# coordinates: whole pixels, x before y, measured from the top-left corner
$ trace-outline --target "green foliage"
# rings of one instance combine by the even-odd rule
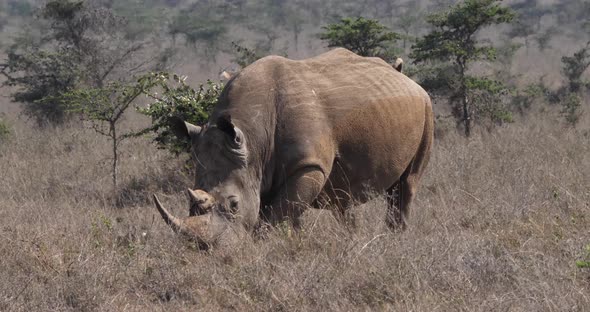
[[[555,91],[547,93],[549,102],[555,104],[559,104],[563,107],[560,112],[566,122],[573,126],[577,124],[582,114],[581,108],[583,101],[584,91],[590,87],[590,83],[582,78],[583,73],[590,67],[590,41],[586,46],[577,51],[571,56],[563,56],[561,60],[563,65],[562,72],[565,76],[567,80],[567,85],[562,87]]]
[[[501,82],[493,80],[486,78],[480,78],[468,76],[466,78],[465,84],[468,90],[482,90],[488,92],[492,94],[498,94],[501,92],[506,90],[506,88]]]
[[[86,120],[97,123],[98,126],[107,123],[106,128],[101,126],[94,127],[98,132],[105,135],[112,136],[109,132],[113,129],[108,129],[109,123],[118,121],[127,109],[140,94],[144,93],[140,85],[125,85],[118,82],[110,82],[105,87],[99,88],[85,88],[77,89],[64,93],[58,98],[69,111],[78,113]]]
[[[102,249],[106,247],[105,245],[110,241],[109,236],[111,236],[113,229],[113,223],[109,217],[102,213],[94,219],[91,223],[91,227],[90,228],[91,232],[91,236],[93,240],[94,248]]]
[[[485,78],[480,78],[468,76],[466,80],[467,95],[470,100],[478,104],[472,106],[474,116],[487,119],[498,124],[513,122],[513,117],[508,105],[509,91],[507,87],[501,82]]]
[[[61,93],[71,90],[78,82],[80,78],[80,68],[76,62],[77,58],[70,43],[80,34],[81,28],[71,32],[71,36],[66,36],[65,29],[74,24],[69,24],[64,18],[72,22],[81,9],[81,3],[64,0],[55,0],[47,3],[41,13],[41,17],[51,21],[50,33],[40,41],[30,40],[25,33],[8,50],[8,59],[4,73],[8,79],[4,84],[21,87],[11,95],[14,101],[24,103],[24,113],[33,118],[41,125],[46,122],[55,123],[61,123],[67,118],[68,114],[61,102],[55,100]],[[42,49],[42,45],[52,45],[52,49]],[[58,17],[62,20],[52,20]]]
[[[427,82],[425,86],[429,91],[447,96],[452,104],[455,117],[464,124],[465,134],[469,137],[473,117],[486,117],[493,121],[511,121],[512,117],[505,108],[505,98],[508,93],[506,87],[496,81],[485,78],[470,76],[468,72],[469,66],[478,61],[493,60],[496,55],[496,50],[493,46],[482,44],[476,37],[477,33],[486,26],[512,21],[514,14],[510,8],[500,6],[497,0],[466,0],[443,12],[433,14],[428,17],[428,22],[434,27],[432,31],[417,41],[410,56],[419,64],[427,63],[432,66],[430,70],[422,70],[426,75],[418,75]]]
[[[434,62],[428,66],[417,66],[411,75],[419,77],[420,83],[424,88],[430,92],[439,96],[451,97],[455,96],[454,93],[459,87],[456,77],[456,68],[450,63],[438,62]]]
[[[17,38],[8,51],[8,60],[2,72],[9,79],[3,84],[20,87],[12,94],[13,100],[23,104],[25,114],[37,120],[38,124],[51,123],[61,123],[71,115],[60,99],[61,95],[77,88],[101,88],[108,80],[116,80],[142,69],[149,63],[142,57],[138,57],[134,54],[143,48],[143,44],[124,40],[122,34],[124,21],[113,14],[109,9],[87,7],[83,1],[63,0],[51,0],[40,10],[38,23],[34,25],[34,30],[41,33],[41,38],[35,38],[26,33]]]
[[[583,260],[580,260],[576,261],[576,266],[579,268],[590,268],[590,244],[587,244],[585,248],[585,254],[583,258]]]
[[[62,47],[66,47],[77,50],[73,53],[80,53],[83,43],[83,38],[90,29],[91,25],[95,23],[90,16],[84,14],[84,1],[62,0],[52,0],[47,3],[39,15],[50,23],[52,34],[48,40],[55,40],[58,45]]]
[[[582,100],[581,96],[576,93],[571,92],[561,102],[562,106],[562,110],[560,112],[565,119],[570,125],[575,126],[579,120],[582,114],[581,107]]]
[[[103,87],[95,88],[85,88],[77,89],[61,94],[56,100],[61,101],[66,108],[70,111],[78,113],[84,119],[91,122],[93,129],[98,133],[108,137],[111,141],[112,145],[112,171],[113,189],[117,192],[118,180],[117,176],[119,153],[118,147],[122,141],[134,135],[133,133],[127,133],[123,134],[119,133],[119,124],[122,119],[125,112],[138,96],[142,95],[147,87],[141,79],[137,84],[127,85],[117,82],[112,82]]]
[[[262,57],[260,54],[253,50],[246,47],[240,45],[232,41],[232,47],[235,52],[235,57],[232,61],[238,64],[242,68],[246,67]]]
[[[582,91],[581,89],[588,86],[588,82],[583,80],[581,77],[582,75],[590,65],[590,42],[588,42],[585,47],[582,48],[574,53],[573,56],[563,56],[561,60],[563,64],[562,70],[564,74],[568,80],[570,92],[577,92]]]
[[[509,8],[500,6],[497,0],[467,0],[454,6],[447,11],[430,15],[427,20],[435,29],[425,36],[417,41],[413,47],[412,57],[418,63],[434,60],[445,61],[451,61],[465,65],[469,62],[486,58],[489,59],[494,57],[494,47],[482,45],[477,40],[476,33],[486,26],[509,22],[513,19],[514,14]]]
[[[322,28],[326,31],[320,35],[320,39],[327,41],[329,47],[344,47],[362,56],[390,56],[391,44],[401,37],[398,34],[387,30],[388,29],[376,20],[358,17],[356,18],[342,18],[339,23],[329,24]]]
[[[512,105],[518,112],[522,114],[530,109],[535,101],[539,100],[547,93],[547,89],[543,85],[539,83],[540,84],[531,84],[522,89],[514,90],[512,97]]]
[[[190,147],[187,142],[180,140],[172,133],[171,128],[172,122],[174,118],[178,118],[194,124],[201,125],[207,122],[209,115],[217,103],[223,87],[221,84],[208,80],[206,84],[200,85],[198,89],[194,89],[185,83],[186,78],[161,72],[162,73],[151,73],[144,76],[139,80],[145,87],[144,92],[155,101],[146,107],[138,108],[139,112],[152,118],[152,125],[137,135],[152,132],[156,134],[155,141],[160,148],[165,148],[176,154],[190,151]]]
[[[12,95],[13,101],[24,103],[24,113],[28,116],[34,118],[40,126],[46,122],[55,123],[62,123],[69,115],[66,108],[61,101],[55,99],[63,92],[67,92],[73,89],[79,80],[79,68],[67,57],[68,53],[55,53],[47,51],[37,50],[35,51],[21,52],[13,51],[9,52],[7,66],[12,73],[24,72],[24,75],[17,75],[7,74],[9,79],[5,83],[5,85],[20,87]]]
[[[8,139],[11,133],[10,127],[1,117],[0,120],[0,144],[6,142]]]

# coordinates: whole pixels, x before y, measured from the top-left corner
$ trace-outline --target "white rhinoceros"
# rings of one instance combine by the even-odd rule
[[[387,224],[392,228],[405,226],[410,204],[416,193],[419,181],[428,162],[433,138],[433,115],[430,98],[419,85],[379,58],[361,57],[347,50],[339,48],[309,59],[292,60],[277,56],[269,56],[256,61],[228,81],[207,124],[201,127],[180,121],[175,127],[177,134],[192,141],[192,150],[198,167],[195,190],[189,190],[191,200],[190,217],[180,219],[172,216],[155,197],[157,208],[166,222],[177,232],[185,234],[202,243],[212,244],[231,228],[252,231],[263,218],[273,224],[289,219],[297,228],[302,212],[308,207],[329,206],[339,213],[343,213],[352,199],[363,203],[371,192],[388,192]]]

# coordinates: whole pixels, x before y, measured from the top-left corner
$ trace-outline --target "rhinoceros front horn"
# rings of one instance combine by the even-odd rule
[[[156,195],[154,193],[153,197],[155,202],[155,204],[159,212],[166,223],[172,228],[175,233],[180,233],[183,227],[183,223],[182,220],[177,218],[172,215],[164,208]]]
[[[154,193],[153,197],[158,210],[164,220],[173,230],[176,233],[184,235],[192,239],[196,239],[198,242],[208,244],[214,241],[216,236],[220,233],[211,233],[211,214],[189,217],[182,219],[177,218],[172,215],[164,208],[156,195]],[[217,229],[222,231],[222,228]]]

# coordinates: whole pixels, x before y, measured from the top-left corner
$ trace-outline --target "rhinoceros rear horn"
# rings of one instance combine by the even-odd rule
[[[208,212],[213,208],[215,204],[215,200],[213,196],[206,192],[201,190],[194,190],[188,189],[188,193],[192,203],[197,204],[197,214],[203,214]]]

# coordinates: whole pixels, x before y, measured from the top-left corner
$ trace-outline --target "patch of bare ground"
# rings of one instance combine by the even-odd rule
[[[349,229],[337,223],[328,211],[306,213],[304,230],[297,234],[284,227],[274,228],[265,239],[248,239],[206,252],[196,250],[194,245],[176,237],[158,216],[148,197],[153,192],[161,193],[161,199],[179,215],[187,214],[187,200],[183,190],[192,184],[180,169],[184,162],[157,150],[147,139],[132,140],[123,146],[120,193],[113,194],[110,183],[108,143],[89,130],[74,127],[39,131],[18,124],[13,138],[0,149],[0,311],[151,311],[155,310],[320,311],[380,310],[413,311],[580,311],[590,310],[590,270],[578,268],[574,262],[585,257],[584,247],[590,243],[590,135],[586,129],[570,130],[553,119],[537,117],[488,132],[481,132],[468,140],[452,132],[437,140],[431,161],[414,206],[409,228],[403,233],[388,233],[384,224],[385,204],[382,197],[354,208],[357,229]]]

